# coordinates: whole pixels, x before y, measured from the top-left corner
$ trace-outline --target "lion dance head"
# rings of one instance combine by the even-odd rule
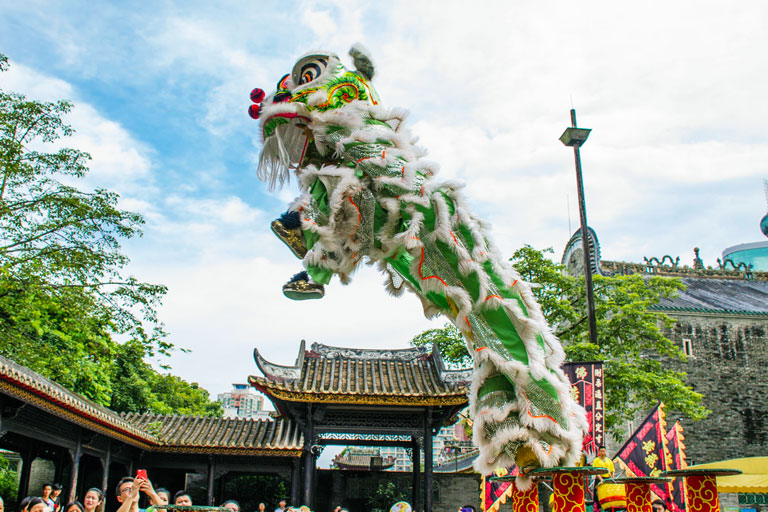
[[[378,95],[370,82],[374,74],[374,67],[368,53],[358,44],[348,51],[357,69],[353,71],[346,68],[336,54],[325,52],[310,52],[298,60],[290,73],[285,75],[278,81],[275,92],[268,97],[260,87],[251,92],[252,104],[249,108],[249,115],[255,119],[260,119],[263,144],[258,170],[258,178],[268,182],[271,189],[284,184],[289,178],[291,169],[298,169],[304,162],[313,142],[320,155],[328,154],[328,148],[314,140],[310,129],[314,122],[325,113],[345,107],[356,102],[368,105],[377,105],[380,101]]]

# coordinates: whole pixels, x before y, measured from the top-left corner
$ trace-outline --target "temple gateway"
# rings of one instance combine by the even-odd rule
[[[292,479],[292,493],[294,501],[308,504],[313,509],[323,509],[314,491],[316,458],[326,445],[375,446],[400,446],[409,449],[413,463],[411,488],[413,509],[420,510],[420,487],[431,489],[433,478],[433,437],[441,427],[454,423],[458,412],[468,404],[467,394],[472,370],[451,370],[446,368],[435,346],[430,350],[423,347],[393,350],[357,349],[333,347],[315,343],[307,350],[302,340],[294,366],[280,366],[267,361],[255,349],[254,358],[264,377],[250,376],[249,383],[269,397],[282,416],[296,423],[303,434],[301,492],[297,488],[299,479]],[[423,506],[425,511],[432,511],[433,493],[425,493]],[[424,455],[423,487],[419,485],[421,451]]]

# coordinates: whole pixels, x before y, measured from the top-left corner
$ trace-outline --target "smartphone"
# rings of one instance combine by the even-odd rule
[[[146,480],[148,480],[148,478],[147,473],[145,469],[138,469],[136,472],[136,476],[137,480],[139,478]]]

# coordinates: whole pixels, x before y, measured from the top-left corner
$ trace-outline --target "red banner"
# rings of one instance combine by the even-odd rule
[[[605,444],[604,423],[604,378],[602,362],[585,362],[581,363],[565,363],[562,368],[571,383],[571,392],[575,401],[585,408],[589,430],[584,439],[583,450],[592,456],[596,455],[598,447]]]

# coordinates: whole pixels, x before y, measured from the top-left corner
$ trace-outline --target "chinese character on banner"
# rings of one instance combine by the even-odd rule
[[[603,373],[603,362],[580,362],[576,363],[567,363],[563,365],[563,371],[572,384],[571,393],[577,402],[585,409],[589,430],[585,436],[583,450],[590,455],[596,455],[598,446],[603,443],[604,421],[604,406],[602,385]]]

